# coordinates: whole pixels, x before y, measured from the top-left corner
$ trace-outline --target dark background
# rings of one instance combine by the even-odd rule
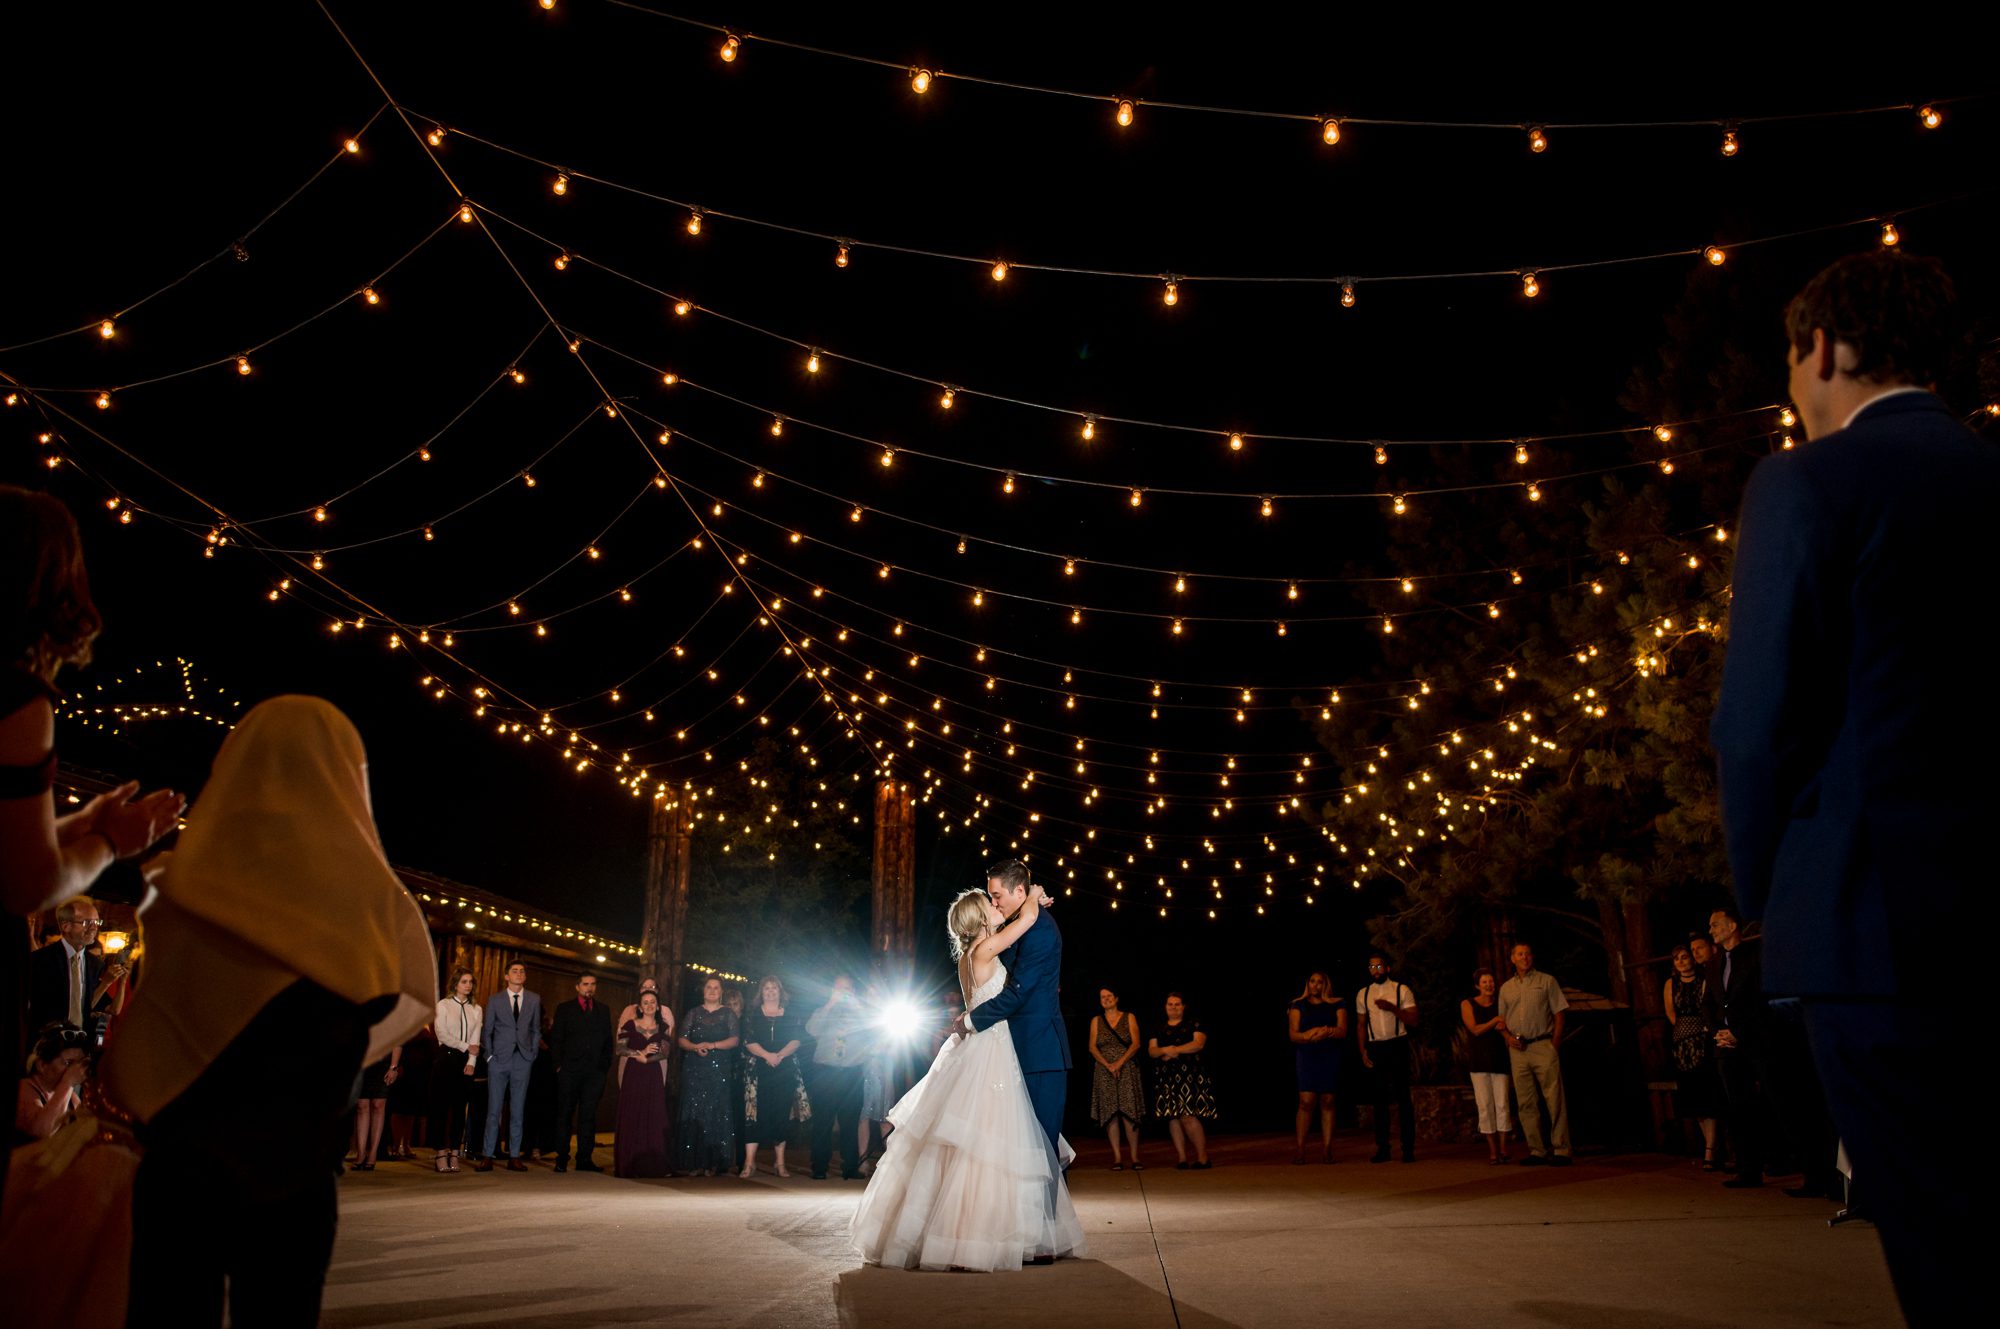
[[[1735,283],[1770,316],[1771,402],[1782,399],[1781,303],[1825,261],[1876,242],[1871,223],[1742,250],[1719,272],[1686,258],[1547,275],[1531,303],[1513,276],[1371,285],[1376,274],[1525,268],[1730,242],[1898,213],[1908,247],[1947,258],[1972,309],[1993,309],[1991,102],[1954,102],[1936,134],[1906,112],[1748,127],[1732,161],[1713,127],[1551,131],[1551,151],[1531,156],[1521,132],[1352,126],[1333,149],[1308,125],[1141,109],[1122,133],[1109,105],[944,82],[919,99],[902,75],[753,44],[729,66],[701,30],[568,0],[551,15],[528,3],[335,4],[334,13],[420,128],[459,126],[571,170],[815,231],[956,253],[1148,272],[1356,275],[1354,310],[1330,286],[1186,284],[1171,311],[1154,283],[984,268],[863,249],[840,271],[827,243],[713,219],[690,239],[682,209],[580,182],[554,200],[547,171],[448,133],[438,158],[508,254],[640,429],[629,433],[550,332],[521,354],[545,318],[478,228],[452,223],[359,300],[257,353],[248,379],[227,365],[119,394],[109,413],[57,391],[66,466],[52,484],[80,513],[107,627],[94,666],[63,681],[84,700],[140,663],[183,655],[234,699],[316,691],[350,711],[368,739],[378,817],[391,858],[628,934],[640,923],[644,806],[600,770],[585,774],[468,716],[474,671],[505,686],[508,714],[541,713],[675,782],[727,772],[754,736],[796,725],[865,822],[870,771],[726,581],[717,538],[766,597],[830,593],[791,611],[794,637],[852,629],[853,645],[817,657],[847,682],[881,668],[900,705],[869,721],[881,738],[937,697],[981,758],[964,781],[944,740],[904,754],[895,770],[939,774],[919,848],[924,937],[985,856],[1026,846],[1066,900],[1067,1004],[1080,1016],[1105,980],[1155,1023],[1159,994],[1179,985],[1233,1038],[1216,1050],[1232,1076],[1281,1053],[1281,1008],[1316,966],[1357,986],[1370,896],[1292,868],[1263,896],[1259,836],[1285,822],[1205,816],[1223,754],[1241,755],[1245,796],[1274,794],[1316,742],[1292,701],[1393,676],[1363,597],[1329,584],[1288,605],[1280,583],[1201,582],[1177,598],[1156,568],[1313,579],[1378,573],[1387,505],[1374,499],[1290,502],[1266,522],[1252,499],[1152,494],[1135,513],[1123,487],[1252,493],[1424,488],[1428,451],[1259,440],[1231,455],[1223,432],[1454,440],[1642,427],[1618,399],[1672,336],[1667,317],[1695,283]],[[1518,122],[1719,119],[1985,94],[1991,74],[1938,55],[1952,34],[1763,31],[1662,9],[1649,29],[1613,36],[1552,14],[1486,29],[1305,24],[1282,8],[1080,18],[1074,10],[745,8],[685,11],[754,31],[926,65],[1122,95],[1377,117]],[[278,4],[151,8],[61,7],[11,31],[0,346],[101,318],[240,236],[367,120],[383,99],[316,7]],[[238,353],[366,284],[449,216],[457,196],[393,113],[244,247],[123,320],[110,344],[90,333],[0,355],[0,368],[27,385],[96,390]],[[334,606],[277,553],[201,550],[212,516],[164,476],[240,520],[311,510],[436,436],[431,453],[336,503],[325,527],[294,515],[253,528],[270,549],[326,550],[336,584],[405,625],[462,621],[454,661],[386,650],[386,628],[330,635]],[[64,730],[67,758],[196,787],[215,734]],[[519,228],[799,343],[910,371],[916,383],[831,359],[810,378],[800,350],[573,263]],[[936,391],[945,382],[1083,411],[1208,425],[1191,435],[1107,423],[1083,446],[1076,419]],[[1226,835],[1228,902],[1212,922],[1173,862]],[[659,455],[694,504],[731,504],[698,551],[688,506],[648,487],[655,420],[683,435]],[[0,416],[0,477],[48,484],[29,411]],[[1140,815],[1147,750],[1169,751],[1171,818]],[[1020,482],[906,454],[881,468],[880,443],[1019,472]],[[1000,751],[1010,739],[1043,749],[1031,794]],[[1572,444],[1589,465],[1630,460],[1628,435]],[[1475,523],[1516,495],[1430,498]],[[439,434],[517,356],[529,383],[503,383]],[[720,394],[664,388],[646,366],[669,367]],[[1072,735],[1089,740],[1090,777],[1065,775]],[[148,514],[123,526],[102,505],[111,491]],[[1160,721],[1147,718],[1151,678],[1169,679]],[[271,604],[265,594],[286,574],[309,584]],[[1239,686],[1257,690],[1249,722],[1232,717]],[[1157,875],[1183,885],[1164,918]],[[1150,617],[1189,614],[1182,640]],[[976,666],[974,643],[1017,653]]]

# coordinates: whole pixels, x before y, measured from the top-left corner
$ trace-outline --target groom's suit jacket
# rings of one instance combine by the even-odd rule
[[[1072,1067],[1069,1039],[1059,1006],[1059,983],[1062,948],[1061,935],[1050,912],[1044,908],[1033,927],[1001,957],[1008,971],[1007,983],[999,993],[970,1012],[968,1019],[974,1031],[986,1029],[1006,1020],[1023,1073],[1066,1071]]]
[[[1937,396],[1910,391],[1865,406],[1848,427],[1761,460],[1748,483],[1740,522],[1724,675],[1711,733],[1719,759],[1721,807],[1737,897],[1745,919],[1762,919],[1764,988],[1779,995],[1910,998],[1933,973],[1967,972],[1991,934],[1974,912],[1992,893],[1992,753],[2000,738],[2000,710],[1989,687],[1966,674],[1968,595],[1989,597],[2000,569],[1993,536],[2000,495],[2000,448],[1965,428]]]

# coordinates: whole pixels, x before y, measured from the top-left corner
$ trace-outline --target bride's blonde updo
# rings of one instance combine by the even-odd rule
[[[962,958],[977,942],[984,932],[988,922],[991,902],[986,892],[979,889],[969,889],[958,894],[948,911],[948,930],[951,941],[951,953],[954,960]]]

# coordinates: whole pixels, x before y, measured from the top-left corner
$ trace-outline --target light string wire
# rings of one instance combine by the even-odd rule
[[[338,162],[353,153],[344,145],[339,149],[279,203],[219,250],[155,290],[117,308],[108,317],[113,323],[181,285],[224,257],[236,256],[247,258],[244,243],[275,218]],[[99,331],[106,319],[99,318],[73,328],[63,329],[0,348],[0,355],[23,350],[65,337]],[[351,138],[358,144],[380,116],[391,108],[385,100],[367,118]]]

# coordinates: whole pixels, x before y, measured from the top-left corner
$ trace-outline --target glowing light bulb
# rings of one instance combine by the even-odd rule
[[[1172,620],[1171,631],[1173,635],[1182,635],[1184,630],[1182,620],[1177,618]]]
[[[372,286],[363,288],[361,296],[365,303],[372,306],[381,303],[379,294]]]
[[[1919,108],[1918,113],[1921,125],[1927,129],[1937,129],[1942,123],[1943,115],[1935,106],[1927,104]]]
[[[248,376],[252,371],[251,363],[247,355],[240,355],[236,360],[236,369],[240,376]]]
[[[927,93],[930,89],[933,79],[932,73],[927,69],[918,68],[911,71],[911,85],[913,92],[919,95]]]
[[[1535,126],[1528,129],[1528,140],[1531,151],[1538,154],[1546,151],[1548,146],[1548,140],[1542,128]]]
[[[1129,498],[1129,502],[1130,506],[1137,508],[1141,506],[1143,501],[1143,495],[1142,490],[1135,488],[1130,491]]]
[[[1542,494],[1537,484],[1531,482],[1526,488],[1526,492],[1528,499],[1532,502],[1540,502]]]
[[[1781,450],[1791,450],[1795,448],[1796,444],[1794,438],[1789,434],[1784,434],[1781,440]]]
[[[819,372],[820,366],[820,361],[816,351],[810,352],[805,366],[808,373],[815,374]]]
[[[1133,101],[1129,99],[1119,99],[1116,104],[1115,117],[1117,124],[1121,127],[1128,127],[1133,123],[1135,116],[1135,106]]]
[[[1675,435],[1671,427],[1663,424],[1655,427],[1653,431],[1654,435],[1660,443],[1670,443]]]
[[[1533,298],[1540,294],[1540,286],[1537,274],[1533,272],[1522,273],[1522,286],[1524,297]]]
[[[851,510],[849,516],[850,522],[859,524],[863,519],[863,508],[858,505]]]
[[[692,309],[691,303],[685,299],[675,301],[673,308],[674,315],[684,317],[690,314]]]
[[[1168,278],[1164,284],[1163,303],[1170,308],[1178,303],[1178,294],[1177,281]]]
[[[1378,445],[1374,451],[1374,460],[1377,465],[1387,465],[1389,460],[1389,455],[1386,447]]]
[[[524,372],[517,367],[512,367],[508,372],[510,378],[517,384],[524,384],[526,380],[526,376]]]
[[[1244,444],[1244,437],[1239,433],[1231,433],[1228,438],[1228,446],[1231,451],[1242,451]]]
[[[884,449],[880,457],[880,463],[885,469],[893,465],[895,455],[893,449]]]
[[[462,203],[461,207],[458,214],[459,219],[462,223],[471,224],[475,219],[473,209],[469,203]]]
[[[843,269],[849,266],[850,259],[849,246],[845,244],[839,244],[836,249],[835,262],[836,266]]]
[[[1706,261],[1712,266],[1720,267],[1726,262],[1726,254],[1722,247],[1715,245],[1710,245],[1705,248],[1703,252]]]
[[[1661,472],[1666,475],[1670,475],[1674,472],[1675,466],[1671,459],[1662,459],[1659,464]]]
[[[1725,130],[1720,145],[1720,153],[1726,157],[1733,157],[1740,152],[1740,142],[1736,130],[1730,128]]]
[[[955,406],[955,390],[949,386],[944,386],[938,403],[942,409],[949,410]]]
[[[1273,498],[1266,496],[1260,500],[1260,515],[1265,518],[1269,518],[1273,515],[1274,509]]]
[[[432,542],[434,539],[434,534],[431,527],[427,526],[423,528],[423,539],[427,542]]]
[[[1400,582],[1400,587],[1403,592],[1407,594],[1414,593],[1414,583],[1412,579],[1405,578]]]
[[[447,132],[442,126],[434,126],[426,135],[427,142],[433,147],[440,147]],[[551,6],[544,4],[545,9]]]
[[[1522,573],[1517,570],[1510,571],[1510,582],[1514,585],[1522,585],[1524,579]],[[1621,554],[1621,562],[1627,561],[1625,557]]]
[[[569,184],[567,175],[558,173],[551,185],[552,191],[557,197],[566,195]]]
[[[1299,589],[1296,583],[1289,583],[1287,589],[1287,599],[1291,601],[1296,601],[1299,597]]]
[[[343,145],[346,152],[352,155],[357,155],[360,151],[360,145],[357,139],[350,137],[345,140]]]
[[[703,218],[701,211],[696,210],[690,212],[685,225],[687,233],[692,236],[699,236],[702,230]]]
[[[1174,584],[1174,589],[1176,593],[1186,593],[1186,582],[1184,577],[1177,577]]]
[[[1082,617],[1080,608],[1073,608],[1070,618],[1071,625],[1080,625],[1082,621]]]
[[[741,43],[739,38],[732,34],[726,34],[725,40],[719,50],[720,58],[725,62],[735,62],[741,49]]]
[[[1095,436],[1095,418],[1091,416],[1085,416],[1081,429],[1081,436],[1084,441],[1092,441]]]
[[[115,325],[112,319],[104,319],[99,326],[100,337],[109,340],[115,336]]]
[[[1497,603],[1488,602],[1487,611],[1490,618],[1497,619],[1500,615],[1500,610]]]
[[[1894,222],[1883,222],[1880,238],[1881,244],[1885,247],[1894,247],[1900,243],[1900,234]]]
[[[1004,261],[996,261],[991,268],[991,277],[995,282],[1003,281],[1008,277],[1009,265]]]
[[[1288,635],[1288,630],[1286,625],[1283,621],[1279,621],[1276,625],[1276,634],[1281,637]]]
[[[1337,144],[1340,140],[1341,134],[1340,126],[1337,119],[1329,117],[1322,121],[1321,130],[1323,142],[1329,146]]]
[[[1073,560],[1066,559],[1064,565],[1063,572],[1065,576],[1074,576],[1076,571],[1076,566]]]
[[[1354,284],[1350,282],[1344,282],[1341,287],[1340,304],[1345,308],[1351,308],[1355,306],[1357,298]]]
[[[318,523],[325,523],[329,518],[329,514],[327,510],[323,505],[314,509],[313,516],[314,521]]]
[[[1382,621],[1382,630],[1385,635],[1392,635],[1395,630],[1393,619],[1385,615]]]
[[[1793,410],[1788,406],[1780,408],[1779,417],[1780,424],[1788,429],[1796,425],[1796,416]]]
[[[782,435],[783,427],[783,421],[782,417],[773,417],[770,423],[769,430],[770,434],[775,437]]]
[[[1405,495],[1399,494],[1394,497],[1392,506],[1393,512],[1397,515],[1403,515],[1407,510],[1407,503]]]

